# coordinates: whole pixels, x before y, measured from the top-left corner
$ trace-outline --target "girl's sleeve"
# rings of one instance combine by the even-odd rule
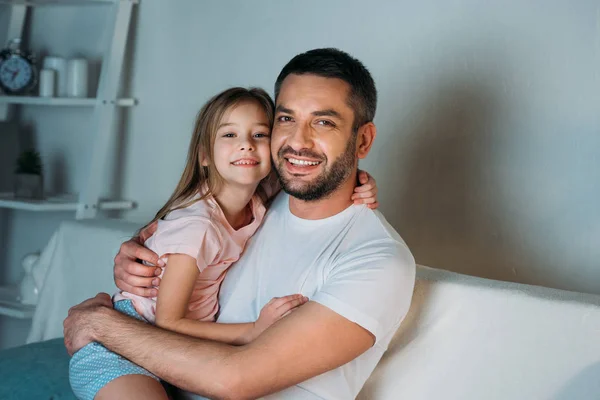
[[[199,217],[187,217],[170,220],[160,220],[158,226],[154,246],[160,257],[170,254],[185,254],[195,259],[200,273],[208,266],[217,263],[221,248],[221,243],[220,236],[217,229],[211,221],[205,218]]]

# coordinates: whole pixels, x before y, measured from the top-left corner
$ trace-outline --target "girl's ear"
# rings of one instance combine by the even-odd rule
[[[204,152],[200,153],[200,164],[205,167],[207,167],[209,166],[209,162]]]

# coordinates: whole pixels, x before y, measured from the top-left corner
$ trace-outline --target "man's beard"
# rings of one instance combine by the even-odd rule
[[[294,185],[294,177],[288,178],[283,175],[285,170],[285,160],[284,156],[292,156],[305,157],[321,161],[327,161],[327,158],[309,150],[304,150],[297,152],[288,146],[283,147],[278,153],[278,160],[274,164],[276,173],[284,191],[295,198],[306,201],[313,201],[325,198],[337,189],[349,176],[353,170],[356,162],[355,148],[357,139],[356,135],[352,135],[343,154],[342,154],[333,162],[329,168],[311,181],[307,182],[302,182],[301,185]]]

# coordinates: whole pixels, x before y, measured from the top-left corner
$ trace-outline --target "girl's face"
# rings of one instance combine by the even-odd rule
[[[269,174],[271,168],[270,137],[270,124],[264,111],[261,106],[253,102],[244,102],[228,110],[224,115],[218,127],[214,144],[213,158],[214,165],[226,184],[234,184],[246,186],[256,185]]]

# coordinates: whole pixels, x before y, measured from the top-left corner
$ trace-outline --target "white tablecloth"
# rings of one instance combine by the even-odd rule
[[[141,225],[119,220],[64,221],[48,243],[34,269],[33,275],[37,285],[42,288],[27,343],[62,337],[63,333],[62,323],[70,307],[102,291],[113,294],[116,290],[113,280],[113,260],[122,242],[130,238]]]

